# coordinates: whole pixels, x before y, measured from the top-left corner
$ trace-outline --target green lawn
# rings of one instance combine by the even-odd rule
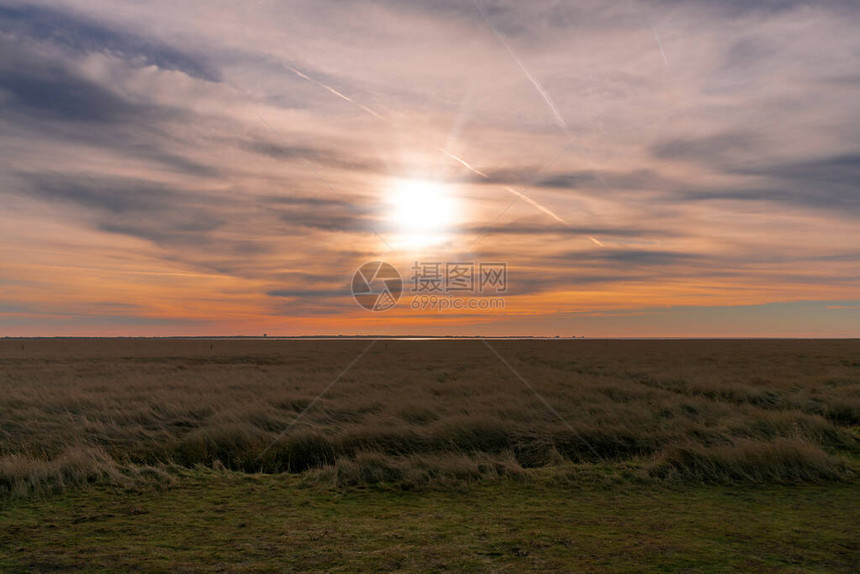
[[[95,571],[364,571],[368,570],[437,571],[519,571],[523,570],[720,572],[724,571],[857,572],[860,567],[860,488],[856,483],[819,486],[761,487],[687,487],[675,490],[662,485],[623,483],[607,486],[571,486],[547,476],[521,481],[486,482],[453,490],[400,491],[395,489],[331,490],[319,485],[306,486],[299,477],[286,475],[246,475],[224,471],[188,471],[168,490],[127,491],[98,485],[36,500],[0,503],[0,571],[45,571],[74,568]]]

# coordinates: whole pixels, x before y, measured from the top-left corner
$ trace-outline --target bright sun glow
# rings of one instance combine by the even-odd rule
[[[390,220],[397,230],[400,246],[411,248],[422,248],[440,244],[447,239],[460,218],[459,202],[452,196],[448,187],[442,184],[419,180],[403,180],[397,182],[391,192],[389,200],[391,205]]]

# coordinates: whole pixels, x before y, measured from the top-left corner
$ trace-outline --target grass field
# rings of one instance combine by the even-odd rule
[[[644,572],[659,571],[719,571],[857,572],[858,565],[857,515],[860,510],[857,488],[846,484],[747,488],[719,486],[671,489],[660,486],[616,485],[611,488],[565,484],[540,476],[523,483],[506,481],[419,492],[380,488],[336,490],[303,485],[294,477],[199,471],[186,472],[170,490],[133,492],[94,488],[4,508],[0,538],[0,568],[3,572],[82,568],[97,571],[379,571],[499,571],[536,570]]]
[[[46,570],[62,568],[171,570],[285,570],[507,570],[528,569],[857,571],[860,504],[860,341],[490,341],[354,341],[53,339],[0,341],[0,570]]]

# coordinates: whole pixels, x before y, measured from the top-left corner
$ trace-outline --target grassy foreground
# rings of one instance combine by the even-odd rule
[[[130,491],[97,486],[35,500],[0,502],[0,572],[82,569],[90,571],[365,571],[369,570],[436,571],[714,571],[856,572],[860,566],[860,539],[857,534],[860,494],[857,484],[748,487],[699,486],[674,489],[652,485],[572,486],[542,473],[524,480],[484,481],[456,489],[413,492],[381,488],[334,490],[307,484],[299,476],[248,474],[200,469],[184,471],[172,488]]]
[[[0,341],[0,572],[71,570],[116,571],[542,571],[859,572],[860,560],[860,341],[445,341],[354,341],[49,339]]]

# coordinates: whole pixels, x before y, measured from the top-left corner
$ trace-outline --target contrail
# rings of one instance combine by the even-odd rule
[[[483,172],[475,168],[461,158],[451,153],[444,149],[439,148],[439,152],[440,151],[461,164],[474,173],[480,176],[485,179],[489,179],[489,176]]]
[[[552,101],[549,95],[536,78],[530,73],[516,54],[512,49],[505,38],[496,28],[489,19],[478,0],[472,0],[481,15],[494,34],[542,97],[550,109],[558,125],[566,132],[568,132],[568,127],[565,121]]]
[[[536,88],[550,108],[560,127],[567,132],[569,128],[548,95],[538,81],[528,71],[510,47],[504,37],[500,34],[489,20],[477,0],[473,1],[486,22],[524,73]],[[381,115],[373,110],[359,103],[336,89],[321,82],[286,64],[281,64],[285,68],[301,78],[314,84],[328,91],[334,95],[358,107],[378,119],[384,119]],[[564,225],[568,225],[566,221],[552,211],[521,192],[507,185],[501,186],[508,192]],[[441,148],[439,150],[474,173],[487,180],[491,179],[487,174],[475,168],[461,158]],[[588,238],[602,247],[604,245],[592,237]]]
[[[340,98],[357,106],[376,117],[382,119],[381,115],[357,102],[332,87],[317,80],[286,64],[281,64],[287,69],[298,76],[326,90]],[[540,85],[528,72],[516,56],[510,49],[504,39],[497,33],[488,19],[488,23],[526,74],[530,78],[547,102],[560,122],[561,126],[566,130],[567,126]],[[522,193],[505,184],[504,189],[510,193],[525,201],[537,209],[543,212],[562,224],[567,224],[564,220],[552,211]],[[485,179],[491,179],[488,175],[473,167],[464,160],[445,150],[440,148],[441,151],[471,171]],[[478,5],[479,9],[483,16],[483,11]]]
[[[507,191],[523,200],[551,217],[560,223],[567,225],[567,222],[550,210],[529,197],[516,190],[509,186],[505,185],[504,187]]]
[[[666,67],[669,67],[669,64],[663,48],[662,43],[658,34],[656,27],[652,26],[652,29],[660,51]]]
[[[548,215],[560,223],[567,225],[567,222],[550,210],[524,194],[507,185],[502,185],[503,188],[510,193],[525,201],[537,209]],[[461,158],[445,150],[440,148],[440,151],[461,164],[474,173],[485,179],[490,180],[490,176],[472,166],[467,162]]]
[[[594,117],[578,135],[571,139],[557,155],[547,164],[538,171],[530,183],[525,189],[528,189],[539,181],[541,176],[557,162],[567,151],[570,147],[578,142],[590,128],[604,113],[605,109]],[[516,198],[505,207],[490,224],[490,227],[503,216],[520,198],[525,196],[519,193]],[[476,243],[486,233],[480,233],[472,242],[472,244]]]
[[[605,247],[605,245],[596,238],[592,236],[588,236],[588,240],[589,239],[597,245],[601,247]]]
[[[357,106],[364,111],[378,118],[382,117],[380,114],[369,108],[357,102],[351,98],[332,87],[325,84],[305,74],[286,64],[281,65],[298,76],[328,91],[338,97]]]

